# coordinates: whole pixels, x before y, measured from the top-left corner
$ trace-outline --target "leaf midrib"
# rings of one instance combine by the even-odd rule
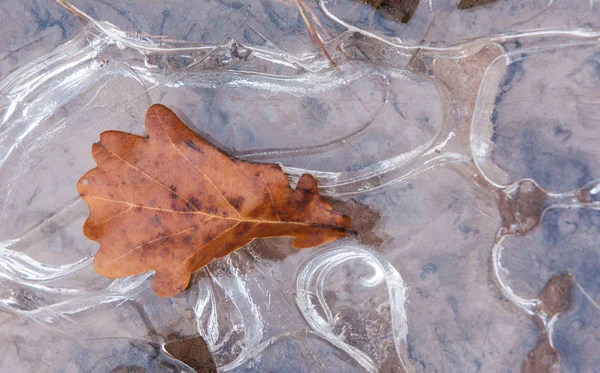
[[[239,222],[264,223],[267,224],[292,224],[315,227],[329,227],[335,229],[338,227],[297,221],[282,221],[254,219],[250,219],[242,217],[238,218],[212,214],[204,212],[198,210],[194,211],[188,211],[172,210],[135,204],[130,202],[88,195],[87,195],[82,198],[96,199],[109,202],[126,204],[131,208],[138,208],[169,213],[200,215],[218,219]]]

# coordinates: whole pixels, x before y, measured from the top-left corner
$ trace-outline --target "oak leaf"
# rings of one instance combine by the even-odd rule
[[[306,248],[333,241],[346,235],[351,219],[333,211],[332,205],[319,196],[316,179],[306,173],[300,178],[295,190],[291,189],[279,165],[250,163],[230,157],[191,130],[167,106],[153,105],[148,110],[145,122],[147,136],[143,137],[117,131],[102,132],[99,143],[92,144],[92,154],[97,166],[82,177],[77,186],[80,195],[88,204],[91,213],[83,228],[86,237],[101,244],[93,262],[97,272],[106,277],[116,278],[154,270],[155,274],[152,287],[156,294],[163,297],[175,295],[187,287],[191,274],[215,259],[222,257],[258,238],[281,236],[293,237],[293,247]]]

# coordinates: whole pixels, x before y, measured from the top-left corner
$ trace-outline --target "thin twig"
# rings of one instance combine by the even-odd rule
[[[317,33],[305,12],[304,6],[300,0],[295,0],[298,9],[312,37],[331,64],[339,73],[344,81],[348,83],[337,64],[332,58],[326,48],[319,34]],[[312,16],[316,18],[314,14],[309,10]],[[317,24],[320,24],[317,19]]]

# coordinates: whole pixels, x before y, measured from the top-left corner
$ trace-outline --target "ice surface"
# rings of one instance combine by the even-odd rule
[[[220,372],[484,372],[591,371],[598,365],[600,210],[600,43],[600,10],[595,1],[507,0],[460,10],[457,1],[420,1],[408,23],[399,22],[386,11],[356,0],[136,1],[123,2],[83,0],[48,2],[9,0],[0,5],[4,36],[0,40],[0,241],[0,370],[18,372],[167,372],[194,371],[168,349],[169,343],[202,336]],[[188,290],[170,299],[157,298],[150,289],[152,272],[112,281],[97,275],[91,263],[97,245],[84,237],[80,229],[89,212],[76,193],[76,180],[94,165],[89,148],[102,131],[112,129],[142,134],[145,111],[153,102],[168,105],[195,130],[232,155],[252,161],[281,163],[292,185],[303,172],[318,178],[322,194],[335,199],[335,207],[352,217],[357,236],[316,248],[295,251],[287,239],[258,240],[197,272]],[[326,57],[301,16],[300,6],[332,59]]]

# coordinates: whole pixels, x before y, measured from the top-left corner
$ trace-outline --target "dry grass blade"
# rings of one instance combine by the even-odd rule
[[[299,0],[295,0],[298,9],[312,37],[315,41],[323,53],[330,62],[333,67],[338,71],[342,78],[347,83],[346,79],[336,63],[331,56],[327,50],[320,35],[316,31],[308,17],[307,17],[303,3]],[[308,9],[316,23],[320,25],[320,23],[317,18],[312,11]]]

